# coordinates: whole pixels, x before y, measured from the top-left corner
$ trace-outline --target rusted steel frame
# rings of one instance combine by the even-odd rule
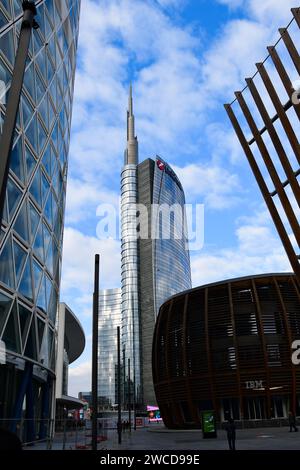
[[[291,11],[297,23],[299,28],[300,28],[300,9],[299,7],[297,8],[291,8]]]
[[[286,175],[288,181],[291,186],[297,202],[300,206],[300,189],[294,172],[287,155],[276,130],[274,126],[269,117],[267,110],[257,89],[253,80],[247,77],[246,82],[250,92],[261,116],[265,124],[272,142],[275,148],[281,163]]]
[[[186,374],[185,378],[187,394],[187,399],[190,412],[193,418],[195,424],[199,424],[199,418],[195,406],[193,406],[192,391],[191,393],[190,379],[188,373],[188,357],[187,353],[188,333],[187,322],[188,324],[188,307],[189,295],[188,292],[185,296],[184,306],[183,319],[183,349],[182,347],[183,355],[183,371],[184,369]]]
[[[292,277],[291,279],[295,290],[298,298],[299,298],[299,302],[300,300],[300,281],[296,278],[298,277]]]
[[[262,314],[259,297],[257,292],[255,280],[252,278],[251,282],[255,300],[258,325],[260,332],[260,336],[263,352],[264,362],[264,366],[266,377],[267,387],[266,385],[267,407],[267,415],[270,420],[271,417],[271,408],[272,408],[271,404],[270,381],[270,377],[268,363],[268,356],[265,337],[264,332],[264,327],[262,318]]]
[[[287,111],[292,107],[292,105],[291,101],[288,101],[284,106],[284,110]],[[269,118],[271,122],[271,123],[275,123],[279,118],[278,114],[276,112],[276,115],[271,118]],[[267,130],[267,127],[265,126],[259,131],[262,136]],[[253,137],[249,142],[248,140],[248,144],[251,145],[255,142],[255,139]]]
[[[205,325],[205,336],[206,348],[208,364],[208,370],[209,380],[212,397],[212,399],[214,410],[219,412],[219,407],[217,402],[215,389],[214,378],[213,368],[212,361],[211,352],[210,341],[209,332],[208,309],[208,288],[205,288],[205,307],[204,311]]]
[[[227,113],[247,158],[253,173],[257,181],[259,187],[272,218],[293,269],[298,279],[300,283],[300,265],[292,244],[273,200],[269,193],[268,189],[251,149],[248,144],[243,132],[237,119],[230,105],[226,103],[225,108]]]
[[[168,387],[170,400],[173,405],[172,410],[176,416],[179,423],[183,424],[183,419],[182,415],[179,410],[178,405],[175,401],[173,396],[172,389],[173,391],[172,384],[172,377],[170,369],[170,347],[171,341],[170,343],[171,338],[170,333],[170,327],[171,317],[173,309],[174,299],[171,299],[168,312],[166,326],[165,330],[166,338],[166,368]]]
[[[239,352],[239,347],[236,332],[236,327],[235,323],[234,310],[232,294],[232,287],[231,283],[228,283],[229,306],[230,310],[231,321],[233,330],[233,340],[235,349],[236,365],[237,366],[236,373],[238,385],[238,389],[240,406],[240,409],[242,420],[244,416],[244,410],[243,395],[241,383],[240,369]]]
[[[280,77],[284,87],[290,99],[291,100],[292,94],[294,90],[293,87],[292,83],[288,74],[274,45],[267,48],[267,49],[275,67]],[[293,105],[295,111],[299,119],[300,119],[300,107],[299,105],[295,105],[290,101],[289,105]],[[286,106],[288,105],[284,106],[286,112]],[[288,106],[291,107],[293,106]]]
[[[282,183],[282,187],[286,187],[286,186],[290,185],[290,182],[288,181],[286,181]],[[296,177],[297,178],[300,174],[300,169],[295,172],[294,173]],[[269,194],[273,197],[276,195],[277,195],[277,191],[273,191],[273,192]]]
[[[298,221],[293,209],[284,189],[283,188],[279,177],[275,167],[269,153],[267,148],[260,134],[256,124],[250,111],[247,105],[241,92],[236,92],[235,95],[243,113],[252,133],[256,140],[258,147],[270,176],[272,180],[288,219],[294,233],[297,241],[300,246],[300,229]],[[299,202],[300,200],[300,194],[299,196]]]
[[[292,334],[289,320],[288,315],[282,295],[277,281],[275,277],[273,277],[273,282],[275,285],[276,291],[279,299],[283,314],[286,333],[288,341],[288,349],[291,353],[292,351],[291,347],[292,343]],[[292,380],[292,410],[295,414],[296,412],[296,396],[297,392],[296,381],[296,372],[295,367],[292,363],[291,357],[290,359],[290,366],[289,368],[291,372]]]
[[[286,134],[296,157],[299,164],[300,164],[300,145],[296,135],[288,117],[284,110],[280,100],[275,89],[267,72],[263,64],[261,63],[256,64],[259,73],[262,79],[270,97],[275,108],[278,114],[283,127]]]
[[[287,29],[285,28],[281,28],[280,27],[279,32],[292,60],[297,71],[300,76],[300,58],[297,50],[295,46]]]

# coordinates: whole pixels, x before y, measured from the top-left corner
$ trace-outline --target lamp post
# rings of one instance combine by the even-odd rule
[[[128,358],[128,407],[129,425],[129,429],[131,433],[131,389],[130,364],[130,358]]]
[[[18,46],[9,94],[4,121],[2,135],[0,141],[0,223],[1,225],[3,213],[6,194],[7,183],[11,153],[19,105],[23,83],[28,52],[32,28],[37,29],[38,25],[34,19],[37,13],[36,7],[34,1],[23,1],[22,6],[24,14],[21,26]]]
[[[121,444],[122,440],[122,428],[121,407],[121,356],[120,335],[120,327],[117,327],[117,357],[118,361],[117,365],[117,369],[118,397],[118,421],[117,425],[118,437],[118,443]]]
[[[99,307],[99,271],[100,259],[99,254],[95,254],[95,272],[94,283],[93,306],[93,326],[92,349],[92,450],[95,451],[97,450],[97,426],[98,404],[98,329]]]
[[[135,377],[135,372],[133,372],[133,410],[134,426],[134,430],[136,430],[136,393],[135,386],[136,388]]]

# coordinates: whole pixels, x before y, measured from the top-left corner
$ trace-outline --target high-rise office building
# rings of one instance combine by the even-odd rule
[[[37,435],[42,437],[45,432],[44,421],[38,421],[50,417],[54,394],[55,368],[55,327],[59,293],[65,197],[75,67],[79,20],[80,1],[76,0],[36,0],[38,29],[32,32],[10,166],[5,206],[1,229],[0,250],[0,337],[2,349],[0,371],[0,420],[10,419],[11,427],[16,430],[21,419],[26,418],[28,425],[23,435],[24,440]],[[2,122],[5,115],[7,98],[10,87],[22,15],[22,1],[0,1],[0,113]],[[39,429],[34,429],[33,419],[40,424]]]
[[[103,409],[110,409],[118,402],[117,393],[117,365],[118,361],[117,354],[117,327],[121,325],[121,288],[101,290],[99,294],[99,331],[98,354],[98,399],[99,407]]]
[[[191,288],[190,262],[186,229],[185,196],[180,181],[169,165],[159,157],[154,160],[148,159],[138,164],[138,143],[135,135],[132,92],[130,87],[129,107],[127,118],[127,148],[125,152],[125,162],[121,178],[122,259],[122,347],[132,366],[132,375],[135,385],[135,400],[138,406],[155,404],[155,398],[152,377],[152,342],[155,323],[160,305],[170,296],[178,292]]]
[[[186,229],[185,196],[181,183],[171,167],[159,157],[154,160],[148,159],[138,165],[137,171],[138,189],[138,204],[146,207],[148,211],[141,210],[139,221],[141,227],[148,228],[148,237],[141,237],[138,241],[138,280],[140,329],[142,366],[141,370],[143,389],[143,398],[144,404],[149,405],[155,404],[156,400],[153,386],[152,371],[152,343],[155,324],[159,309],[163,302],[172,295],[191,288],[191,281],[190,262]]]
[[[116,386],[114,375],[117,364],[116,347],[115,343],[117,326],[121,326],[122,374],[122,402],[126,408],[129,392],[126,386],[128,375],[128,359],[130,360],[131,394],[131,403],[135,402],[137,407],[141,409],[156,402],[152,377],[152,343],[155,323],[160,305],[170,296],[187,289],[191,288],[190,263],[186,228],[185,197],[181,183],[171,167],[159,157],[138,163],[138,142],[135,133],[135,122],[133,110],[132,88],[130,87],[129,103],[127,115],[127,145],[121,177],[121,226],[122,230],[121,253],[121,289],[113,289],[100,292],[99,339],[99,380],[98,393],[102,408],[111,403],[116,395]]]

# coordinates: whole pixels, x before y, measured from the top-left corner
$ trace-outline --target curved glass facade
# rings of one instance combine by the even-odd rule
[[[177,209],[169,212],[170,217],[167,222],[163,217],[163,215],[158,213],[153,216],[152,224],[154,224],[155,236],[153,244],[153,262],[154,296],[156,317],[160,307],[167,298],[177,293],[191,288],[191,276],[187,234],[186,227],[185,196],[181,183],[169,165],[160,158],[157,158],[154,171],[153,192],[153,203],[160,206],[163,205],[171,209],[177,205]]]
[[[117,327],[121,325],[121,288],[101,290],[99,294],[99,322],[98,361],[98,398],[100,407],[109,409],[118,402],[117,395],[117,365],[118,361],[117,352]]]
[[[132,377],[135,384],[135,401],[137,408],[145,409],[145,405],[154,405],[156,401],[153,385],[151,361],[154,326],[160,305],[171,295],[191,288],[190,262],[186,227],[185,198],[181,184],[171,167],[161,159],[148,159],[138,164],[138,143],[135,135],[132,96],[132,90],[130,86],[129,103],[127,117],[127,148],[125,152],[125,163],[121,176],[121,218],[122,236],[121,259],[122,303],[122,346],[126,363],[129,358],[133,372]],[[165,209],[167,214],[161,214]]]
[[[21,383],[24,378],[20,371],[25,370],[29,363],[35,364],[29,375],[39,375],[46,383],[55,371],[55,324],[59,292],[66,182],[67,175],[74,79],[79,19],[80,0],[46,0],[36,2],[39,29],[32,32],[10,166],[4,215],[1,231],[0,254],[0,339],[5,343],[8,361],[18,364],[17,380]],[[5,114],[6,100],[10,85],[22,16],[22,1],[0,1],[0,99],[1,123]],[[0,417],[20,414],[15,407],[18,400],[18,390],[11,398],[11,403],[0,410]],[[1,368],[1,374],[5,374],[5,368]]]
[[[137,403],[141,402],[140,354],[140,324],[139,301],[139,291],[138,274],[139,270],[138,255],[138,244],[136,230],[136,214],[137,192],[137,166],[132,164],[124,166],[121,177],[121,210],[122,236],[121,259],[122,306],[122,346],[125,351],[126,359],[130,359],[130,362],[133,366],[134,375],[136,390]]]

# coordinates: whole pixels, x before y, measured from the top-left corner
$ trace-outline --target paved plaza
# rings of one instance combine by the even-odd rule
[[[145,428],[141,428],[131,432],[127,431],[122,433],[122,444],[118,445],[118,438],[116,430],[111,430],[107,431],[107,440],[100,442],[98,446],[98,450],[211,450],[228,450],[226,431],[218,431],[218,438],[210,439],[203,439],[201,431],[197,430],[174,431],[166,429],[163,425],[153,425]],[[289,432],[289,427],[276,427],[272,428],[242,429],[237,431],[236,450],[300,450],[300,432]],[[74,450],[77,448],[89,449],[91,439],[89,434],[79,433],[75,436],[75,433],[68,433],[64,443],[63,435],[56,435],[52,445],[52,450]],[[39,443],[27,449],[34,450],[39,450],[46,449],[46,444]]]

